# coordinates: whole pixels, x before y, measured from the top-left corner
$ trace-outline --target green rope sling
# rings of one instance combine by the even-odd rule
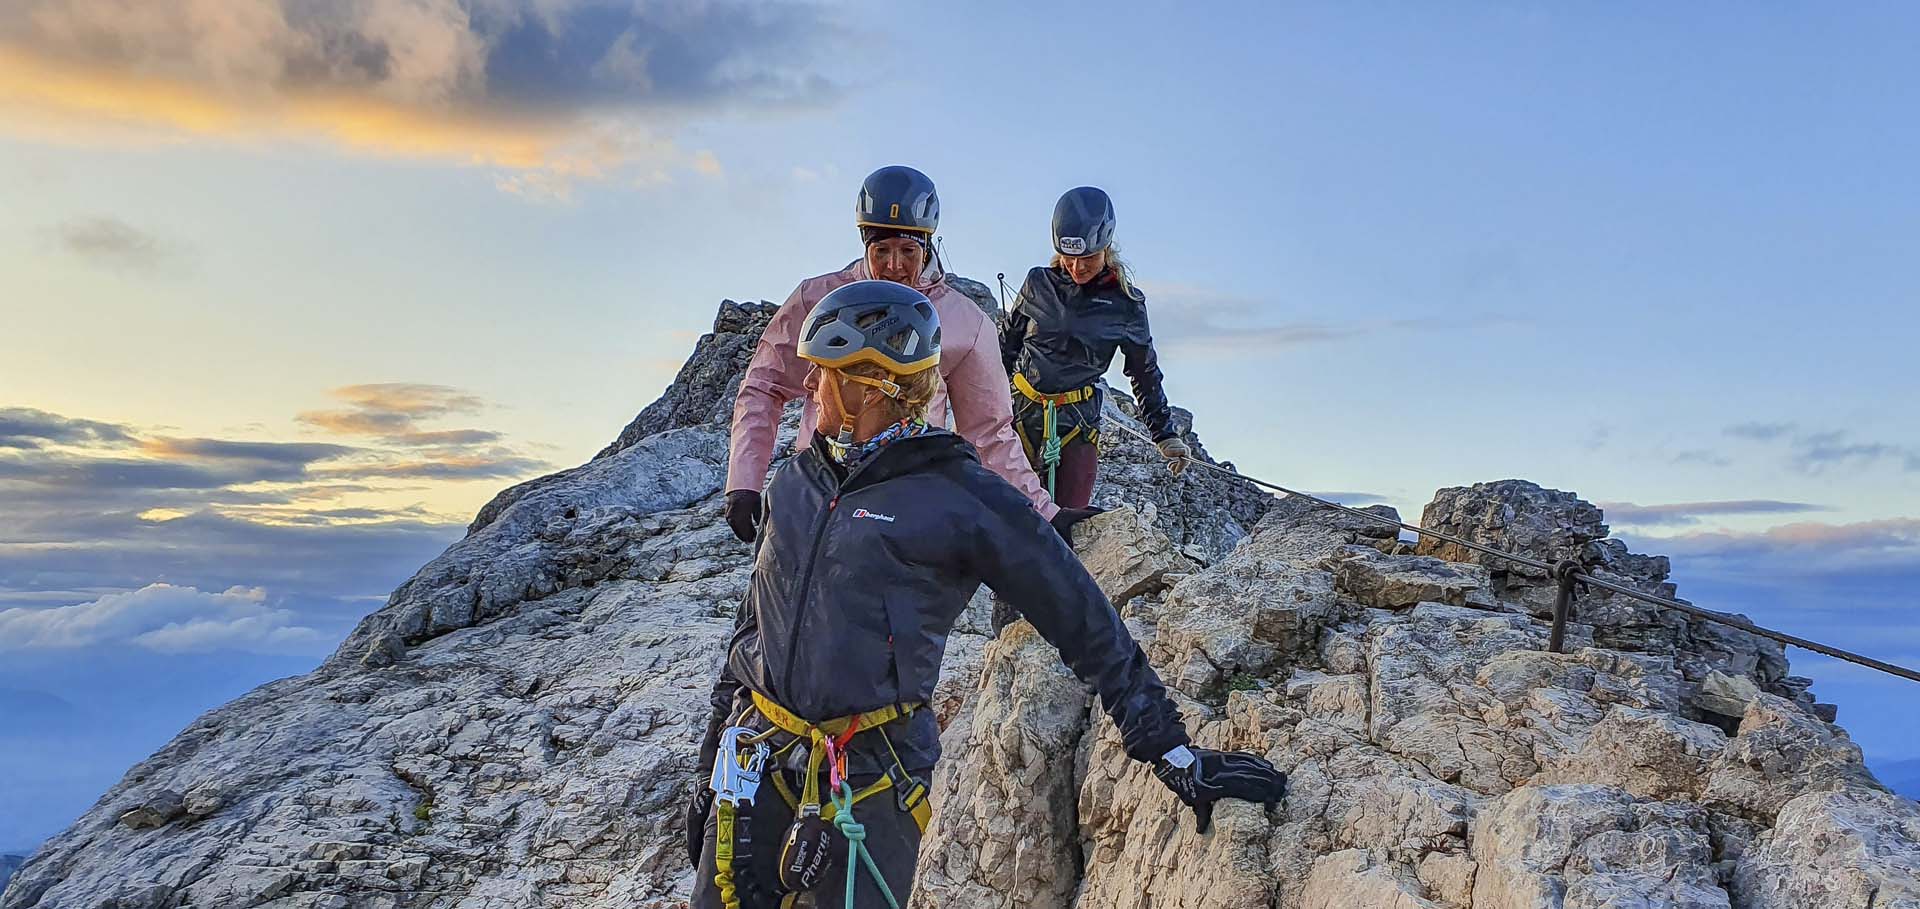
[[[849,843],[849,853],[845,894],[845,909],[854,909],[858,869],[863,865],[867,868],[890,909],[900,909],[899,904],[872,856],[864,845],[866,837],[865,827],[856,821],[853,814],[853,793],[849,784],[842,780],[831,798],[836,810],[834,824]]]

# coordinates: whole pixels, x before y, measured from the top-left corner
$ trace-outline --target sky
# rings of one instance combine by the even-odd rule
[[[0,717],[0,852],[31,848],[194,717],[265,680],[306,671],[503,486],[587,459],[664,388],[723,298],[773,300],[859,254],[849,212],[860,176],[882,164],[913,164],[940,184],[943,246],[953,270],[990,283],[1044,262],[1052,201],[1072,185],[1100,185],[1115,197],[1119,240],[1147,292],[1168,389],[1214,454],[1269,480],[1418,512],[1436,488],[1514,476],[1581,493],[1636,550],[1673,555],[1681,593],[1699,604],[1907,665],[1920,665],[1920,414],[1912,366],[1920,331],[1919,10],[1900,4],[1104,4],[1098,14],[1020,4],[747,3],[724,0],[19,0],[0,11]],[[1913,685],[1798,651],[1790,656],[1879,767],[1920,758]]]

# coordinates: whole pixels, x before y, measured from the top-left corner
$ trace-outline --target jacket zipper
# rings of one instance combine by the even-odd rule
[[[818,522],[808,561],[801,576],[799,597],[794,610],[787,651],[788,665],[782,685],[782,697],[792,698],[793,678],[798,659],[797,647],[801,628],[811,592],[811,580],[825,536],[825,532],[841,497],[836,493]]]

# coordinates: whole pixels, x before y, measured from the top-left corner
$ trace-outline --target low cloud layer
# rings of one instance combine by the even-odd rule
[[[1824,506],[1769,500],[1730,500],[1646,505],[1623,502],[1596,503],[1603,509],[1608,520],[1614,524],[1647,527],[1694,526],[1711,517],[1796,514],[1831,510]]]
[[[1909,473],[1920,472],[1920,448],[1900,443],[1857,439],[1849,432],[1838,430],[1811,430],[1792,423],[1768,423],[1750,422],[1727,427],[1724,433],[1730,437],[1759,444],[1783,447],[1790,466],[1804,473],[1817,474],[1833,469],[1887,467]]]
[[[35,649],[72,649],[105,645],[131,645],[162,653],[189,653],[229,650],[268,653],[307,650],[324,643],[318,630],[296,624],[293,612],[270,605],[264,589],[234,587],[218,593],[154,583],[135,591],[106,595],[90,602],[48,609],[14,608],[0,611],[0,651]]]
[[[36,409],[20,407],[0,408],[0,448],[39,448],[49,444],[90,445],[133,441],[128,427],[104,422],[70,418]]]
[[[355,151],[478,163],[564,182],[608,177],[632,170],[709,172],[712,155],[680,149],[670,137],[686,116],[743,107],[793,108],[826,104],[839,90],[818,67],[846,42],[847,31],[827,5],[739,0],[178,0],[25,0],[0,7],[0,121],[31,135],[83,140],[145,131],[223,139],[322,138]]]
[[[1699,563],[1766,560],[1771,575],[1810,575],[1893,570],[1920,573],[1920,519],[1898,518],[1838,524],[1800,521],[1753,532],[1707,531],[1664,536],[1649,542],[1677,559],[1691,559]]]
[[[142,629],[139,647],[187,649],[205,646],[314,647],[321,638],[332,641],[398,583],[460,534],[466,515],[437,515],[404,497],[434,484],[478,480],[513,481],[551,468],[492,431],[437,427],[428,421],[484,411],[486,402],[458,389],[418,384],[354,386],[337,394],[368,431],[337,441],[267,441],[177,436],[23,407],[0,408],[0,607],[31,611],[8,614],[12,646],[42,646],[56,640],[55,616],[101,616],[158,603],[237,607],[231,589],[267,591],[268,604],[206,624],[177,621]],[[322,638],[304,637],[296,628],[315,630]],[[58,629],[84,627],[64,619]],[[140,592],[131,602],[112,598]]]

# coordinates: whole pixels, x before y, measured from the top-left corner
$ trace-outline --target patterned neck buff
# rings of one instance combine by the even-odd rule
[[[849,467],[857,466],[875,455],[887,446],[902,439],[921,435],[928,431],[930,425],[923,419],[908,418],[893,424],[864,442],[845,444],[833,439],[828,439],[828,450],[835,460]]]

